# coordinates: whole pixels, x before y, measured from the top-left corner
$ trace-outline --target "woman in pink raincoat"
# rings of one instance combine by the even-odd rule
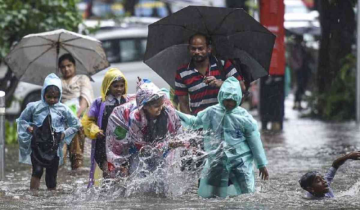
[[[106,144],[107,158],[109,165],[109,170],[122,176],[128,176],[138,167],[139,159],[139,154],[144,155],[144,148],[151,148],[156,151],[161,156],[165,157],[169,149],[168,141],[170,137],[176,135],[181,127],[181,123],[166,93],[157,88],[153,83],[145,79],[138,83],[136,101],[131,101],[125,104],[115,108],[113,112],[109,118],[108,125],[106,132]]]

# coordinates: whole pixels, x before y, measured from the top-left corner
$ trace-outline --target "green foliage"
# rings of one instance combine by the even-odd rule
[[[245,3],[245,5],[249,8],[249,12],[248,10],[249,15],[254,16],[254,15],[256,11],[259,12],[259,4],[255,2],[252,0],[247,0]]]
[[[67,30],[74,31],[78,31],[78,26],[82,21],[81,15],[76,6],[79,0],[4,0],[0,0],[0,62],[4,58],[9,51],[12,45],[26,35],[34,33],[49,31],[62,28]]]
[[[355,56],[351,54],[346,57],[342,62],[342,68],[341,68],[333,82],[332,82],[330,90],[322,94],[316,93],[310,98],[309,103],[312,110],[312,114],[325,120],[337,121],[341,121],[350,120],[354,119],[356,94],[356,60]]]
[[[17,124],[18,123],[14,122],[5,121],[5,142],[7,145],[16,144],[17,144]]]

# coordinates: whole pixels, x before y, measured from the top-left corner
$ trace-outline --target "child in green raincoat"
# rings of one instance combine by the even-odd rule
[[[226,197],[230,195],[236,195],[253,192],[255,183],[253,169],[253,160],[255,159],[259,171],[259,175],[263,180],[267,180],[269,176],[266,167],[267,161],[256,122],[250,114],[243,108],[239,107],[242,97],[242,91],[238,80],[233,77],[229,77],[222,85],[219,92],[218,97],[219,104],[211,106],[200,112],[195,116],[188,115],[177,111],[177,113],[184,124],[188,127],[195,129],[203,128],[204,134],[204,145],[207,156],[204,167],[201,173],[200,184],[198,191],[199,195],[204,198],[219,197]]]

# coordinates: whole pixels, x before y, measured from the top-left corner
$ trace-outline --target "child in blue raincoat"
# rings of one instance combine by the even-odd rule
[[[198,191],[199,196],[206,198],[215,197],[226,197],[230,195],[237,195],[254,191],[254,185],[253,160],[255,159],[261,178],[267,180],[269,176],[266,167],[267,161],[256,122],[250,114],[246,110],[239,106],[242,98],[242,91],[238,80],[233,77],[229,77],[222,85],[219,92],[218,97],[219,104],[211,106],[197,114],[197,116],[193,116],[178,112],[177,113],[184,124],[193,129],[203,128],[204,136],[204,146],[207,156],[204,167],[201,173],[200,184]]]
[[[32,175],[30,183],[30,189],[35,190],[39,189],[40,183],[44,168],[46,168],[45,182],[48,189],[52,190],[56,189],[56,183],[58,167],[63,161],[62,149],[65,141],[68,145],[80,127],[80,123],[77,118],[69,108],[61,103],[60,102],[62,90],[61,80],[54,74],[50,74],[45,79],[41,94],[42,98],[38,101],[29,103],[25,109],[17,120],[18,127],[17,127],[19,146],[19,162],[32,165]]]

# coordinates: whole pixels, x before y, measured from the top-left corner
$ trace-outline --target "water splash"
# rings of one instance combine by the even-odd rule
[[[338,195],[338,197],[351,196],[357,196],[360,192],[360,180],[359,180],[352,186],[351,187],[351,188],[345,191],[338,193],[337,197]]]

